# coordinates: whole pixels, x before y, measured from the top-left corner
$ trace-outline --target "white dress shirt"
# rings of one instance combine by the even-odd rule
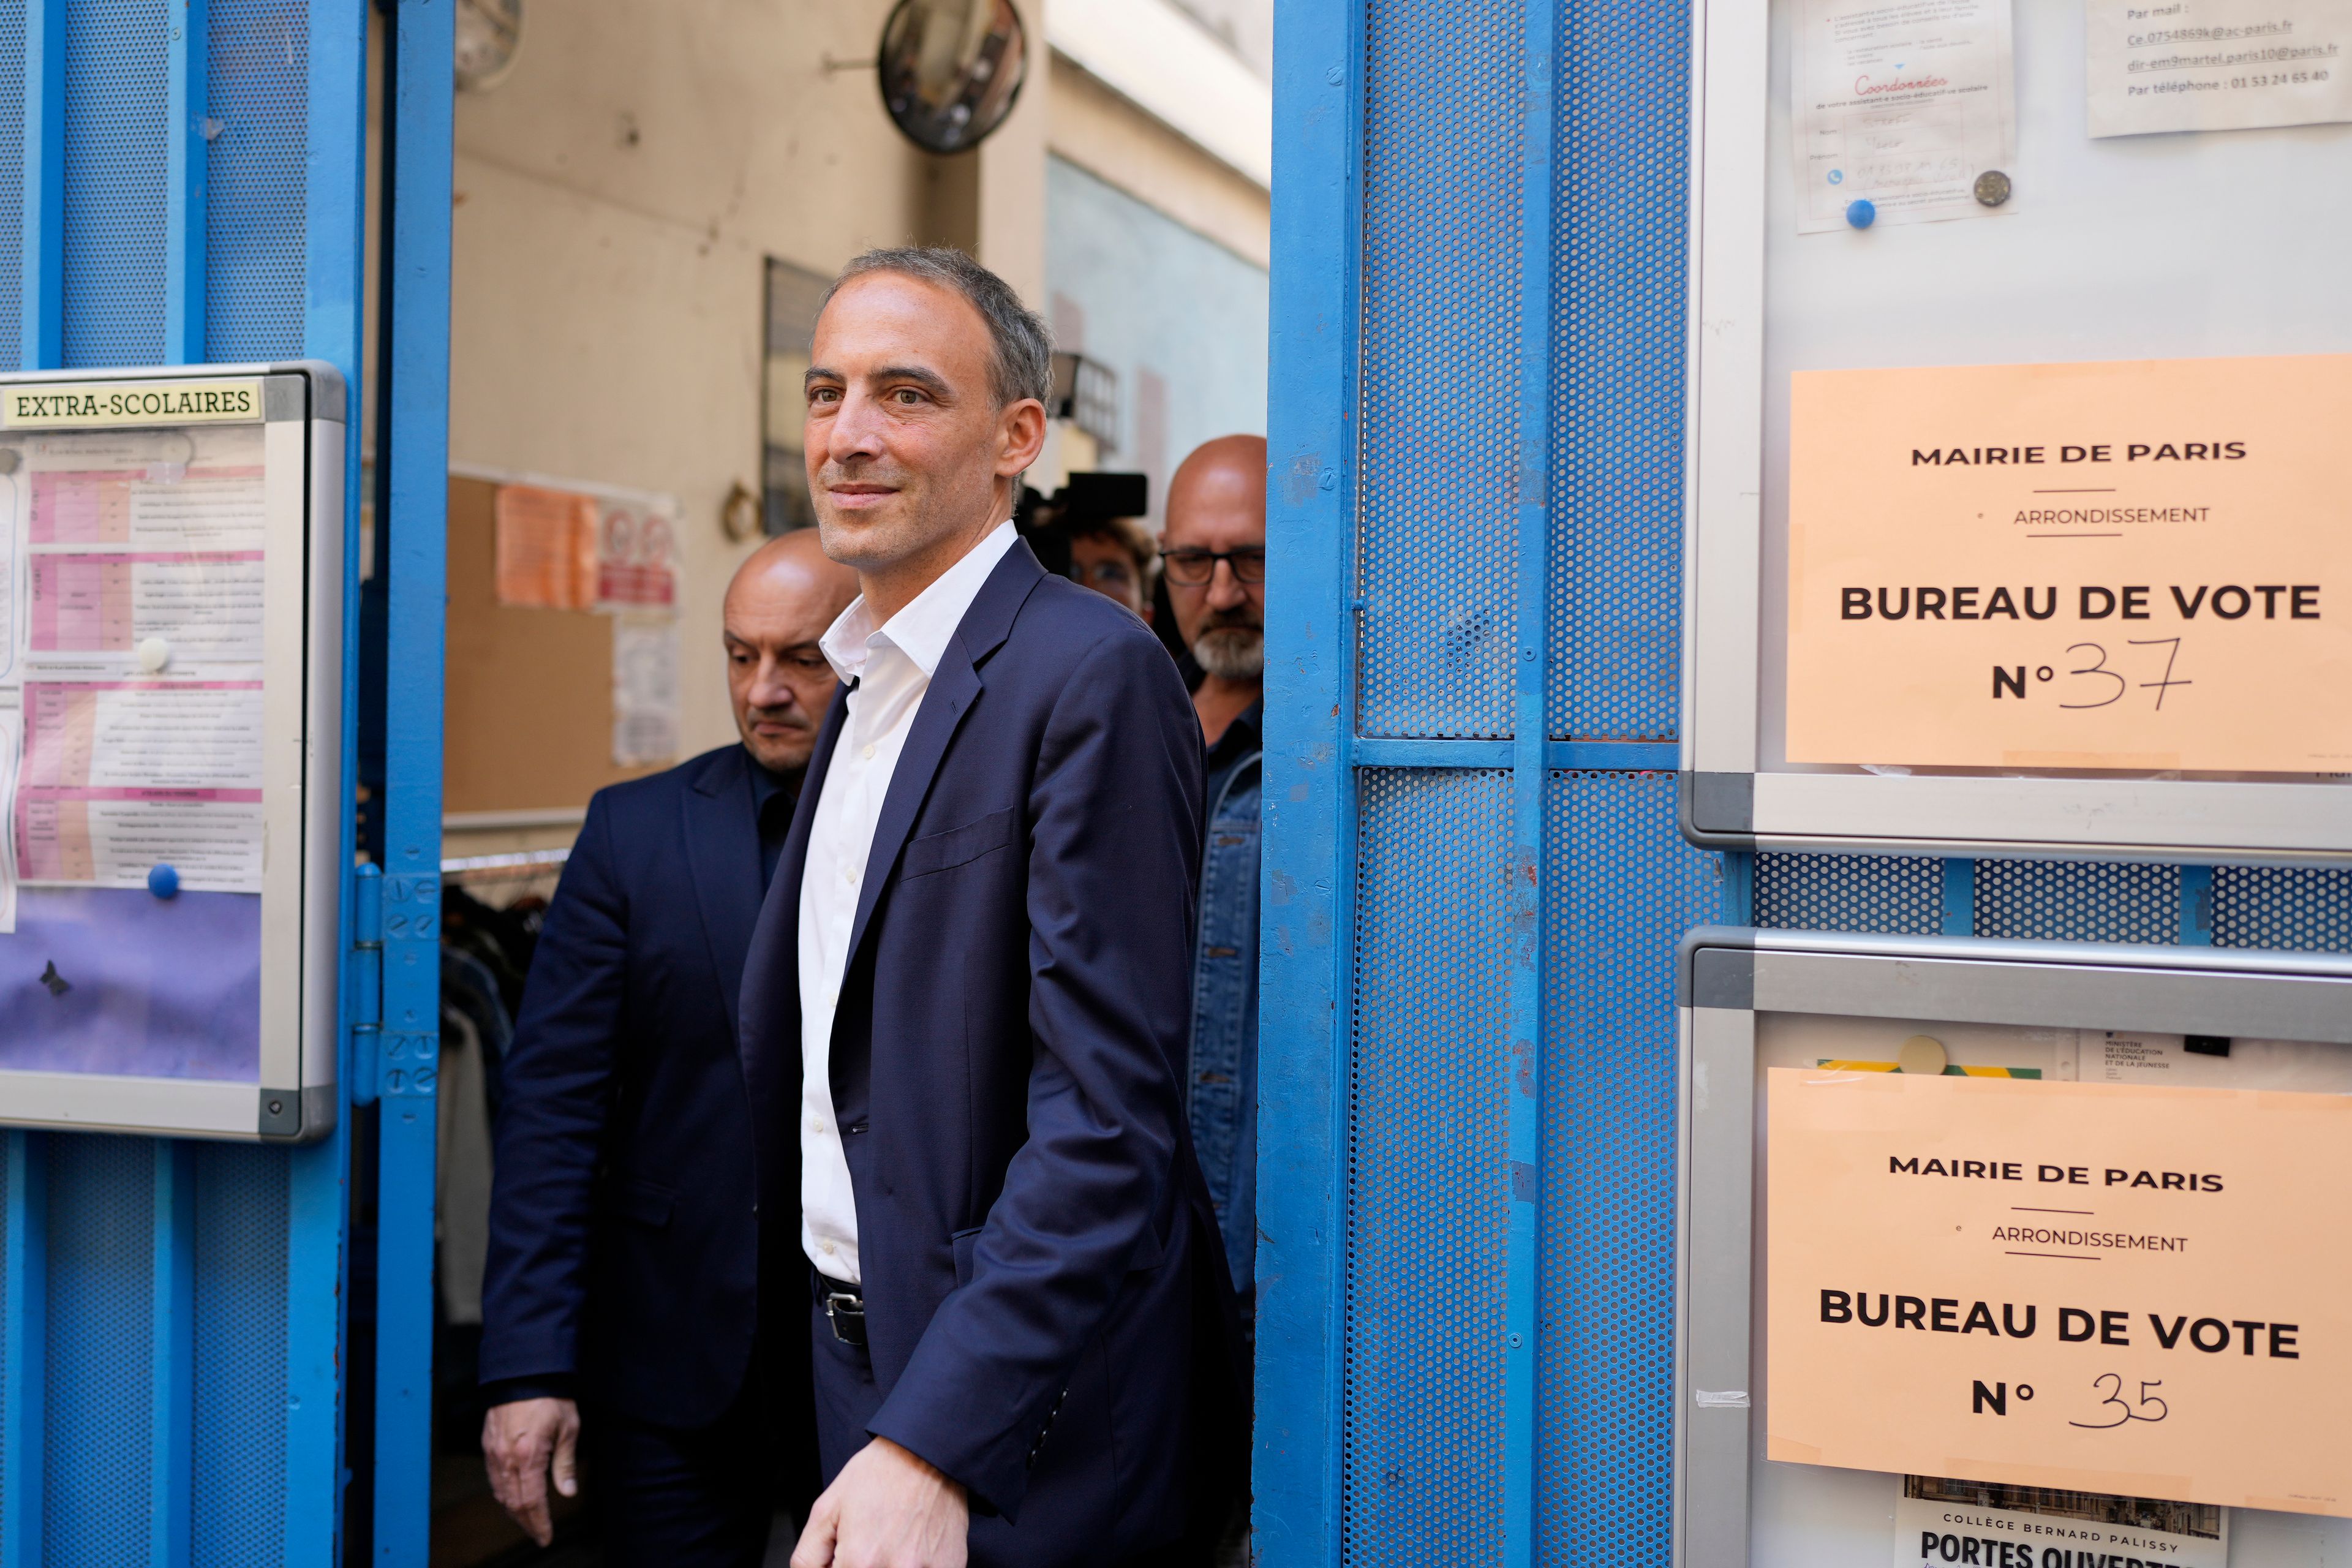
[[[802,1016],[803,1088],[800,1112],[802,1235],[804,1252],[820,1273],[848,1283],[861,1282],[856,1211],[829,1078],[830,1047],[847,950],[879,816],[908,735],[941,658],[981,587],[1017,538],[1013,522],[1003,522],[878,629],[861,595],[824,634],[819,647],[843,682],[854,683],[844,724],[823,779],[800,889],[797,951]]]

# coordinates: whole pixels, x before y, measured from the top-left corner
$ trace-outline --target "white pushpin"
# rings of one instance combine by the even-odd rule
[[[171,650],[168,642],[163,637],[152,636],[137,644],[136,653],[142,671],[152,674],[163,671],[170,661]]]

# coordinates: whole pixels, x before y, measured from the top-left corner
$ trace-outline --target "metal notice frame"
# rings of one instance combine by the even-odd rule
[[[1757,1019],[1760,1012],[1920,1022],[2188,1034],[2352,1046],[2352,956],[2154,946],[1877,936],[1709,926],[1685,937],[1677,958],[1683,1117],[1680,1166],[1675,1563],[1695,1568],[1723,1568],[1749,1562],[1755,1188]]]
[[[260,891],[259,909],[257,1080],[0,1068],[0,1124],[282,1142],[310,1142],[332,1129],[336,1114],[339,847],[346,802],[341,769],[346,387],[337,370],[320,362],[0,374],[0,399],[27,383],[92,394],[63,404],[64,419],[42,418],[41,431],[257,423],[263,431],[264,556]],[[176,385],[242,383],[260,388],[259,408],[248,421],[170,412],[191,405],[169,395]],[[75,408],[98,410],[85,426],[72,422]],[[0,954],[16,939],[0,934]]]
[[[1693,324],[1688,403],[1682,821],[1692,841],[1718,848],[2035,858],[2122,858],[2200,863],[2343,863],[2352,859],[2352,785],[2313,775],[2176,778],[2101,773],[1874,771],[1780,762],[1779,447],[1790,368],[2171,358],[2352,351],[2352,315],[2336,307],[2341,282],[2304,259],[2339,256],[2350,211],[2309,196],[2338,175],[2352,126],[2320,126],[2090,140],[2084,128],[2081,8],[2016,7],[2019,157],[2016,201],[1999,217],[1797,237],[1792,226],[1786,81],[1776,77],[1778,36],[1797,0],[1696,0],[1692,233]],[[2184,275],[2214,280],[2208,309],[2176,311],[2150,306]],[[2189,219],[2252,202],[2279,219],[2254,226]],[[2132,259],[2162,250],[2174,270],[2135,268]],[[2219,280],[2262,271],[2261,287],[2232,290]],[[2155,226],[2176,237],[2162,247],[2141,242]]]

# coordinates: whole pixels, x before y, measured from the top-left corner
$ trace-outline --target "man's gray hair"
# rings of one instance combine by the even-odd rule
[[[992,342],[992,392],[1000,409],[1022,399],[1034,399],[1051,407],[1053,397],[1052,342],[1050,328],[1002,279],[960,249],[943,247],[907,247],[869,249],[845,265],[826,292],[825,304],[850,280],[870,273],[891,272],[924,280],[951,290],[972,305],[986,323]]]

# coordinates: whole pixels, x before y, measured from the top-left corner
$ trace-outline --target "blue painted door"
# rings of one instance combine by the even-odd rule
[[[1743,916],[1744,860],[1688,848],[1675,825],[1684,394],[1687,6],[1656,0],[1286,0],[1277,12],[1269,682],[1256,1526],[1265,1563],[1664,1563],[1671,1455],[1676,1103],[1671,952],[1689,925]]]
[[[377,571],[345,630],[342,667],[313,675],[345,682],[345,773],[369,786],[372,848],[391,872],[347,883],[343,1100],[331,1135],[292,1149],[63,1132],[0,1131],[0,1565],[327,1564],[342,1551],[352,1207],[354,1139],[378,1085],[387,1092],[378,1206],[391,1268],[374,1313],[393,1394],[376,1402],[396,1527],[376,1531],[380,1554],[422,1564],[429,1323],[434,939],[438,849],[438,722],[448,158],[449,6],[394,6],[392,56],[436,54],[419,91],[386,110],[416,153],[403,188],[423,187],[430,221],[389,248],[406,316],[387,331],[376,447],[393,478]],[[368,8],[362,0],[0,0],[0,363],[26,369],[323,359],[361,389]],[[349,604],[359,605],[362,427],[355,417],[345,474]],[[378,996],[389,996],[408,1071],[378,1066]],[[381,888],[393,907],[382,949],[359,943]],[[428,678],[383,701],[386,654]],[[373,684],[361,681],[362,621],[376,642]],[[370,723],[369,767],[352,773],[361,728]]]

